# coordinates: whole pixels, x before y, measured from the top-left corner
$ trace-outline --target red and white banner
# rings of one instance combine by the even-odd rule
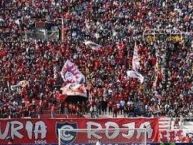
[[[169,142],[172,143],[170,142],[181,143],[189,143],[187,142],[186,142],[185,138],[188,136],[189,137],[193,136],[193,132],[192,130],[184,129],[174,129],[170,130],[161,130],[159,131],[160,137],[160,142],[169,143]]]
[[[133,119],[125,118],[115,118],[109,119],[111,118],[101,119],[88,119],[80,118],[78,119],[10,119],[0,120],[0,144],[7,144],[9,139],[12,138],[14,144],[21,143],[30,144],[34,143],[38,144],[45,144],[47,143],[52,144],[58,142],[57,130],[61,128],[66,129],[86,129],[91,130],[83,134],[79,132],[73,133],[67,132],[63,134],[62,139],[63,143],[87,143],[91,142],[100,138],[101,142],[107,140],[113,143],[127,142],[133,140],[133,142],[136,142],[136,138],[140,139],[144,138],[141,131],[132,132],[132,129],[137,128],[142,128],[146,127],[147,133],[147,142],[158,142],[159,131],[158,126],[158,118],[131,118]],[[127,133],[122,133],[119,129],[121,128],[126,128],[128,129]],[[97,132],[97,130],[103,128],[107,129],[103,132]],[[115,129],[116,127],[116,131],[110,133],[109,129]],[[144,142],[143,140],[140,142]]]
[[[73,63],[69,60],[67,60],[64,65],[61,71],[61,75],[64,81],[64,82],[71,83],[84,83],[85,81],[85,77],[79,70],[77,65]]]
[[[62,94],[69,96],[80,96],[87,97],[87,92],[85,86],[83,84],[71,83],[69,84],[68,84],[65,86],[61,88],[62,92]]]

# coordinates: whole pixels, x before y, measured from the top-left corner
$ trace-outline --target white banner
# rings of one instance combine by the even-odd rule
[[[79,70],[76,64],[73,63],[69,60],[67,60],[64,65],[61,72],[61,77],[63,78],[64,82],[71,83],[84,83],[85,81],[85,77]]]

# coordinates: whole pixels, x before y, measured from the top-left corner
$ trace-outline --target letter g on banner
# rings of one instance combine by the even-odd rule
[[[68,144],[73,142],[76,138],[77,133],[74,131],[72,131],[72,130],[77,128],[77,124],[75,123],[59,122],[58,124],[57,122],[56,128],[57,136],[58,134],[59,135],[59,129],[64,129],[64,130],[60,132],[60,138],[59,136],[57,137],[61,139],[60,140],[62,144]]]

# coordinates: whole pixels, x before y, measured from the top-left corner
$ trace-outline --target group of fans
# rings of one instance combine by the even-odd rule
[[[193,23],[193,4],[191,0],[143,0],[141,1],[133,0],[31,0],[1,0],[0,5],[0,117],[35,117],[49,111],[53,114],[75,114],[82,115],[90,112],[95,115],[112,112],[115,117],[119,114],[124,114],[127,116],[190,116],[193,109],[193,102],[192,98],[193,92],[193,41],[192,37]],[[60,72],[66,60],[70,60],[76,64],[86,79],[85,85],[88,93],[88,100],[77,102],[68,102],[65,95],[59,90],[64,84]],[[61,40],[41,40],[27,39],[25,34],[37,30],[38,24],[46,22],[45,30],[54,25],[60,28],[61,36]],[[128,78],[126,72],[132,69],[132,60],[134,53],[134,48],[138,48],[138,55],[140,59],[140,63],[138,71],[144,78],[143,84],[137,78]],[[88,40],[102,46],[96,50],[89,47],[83,42]]]

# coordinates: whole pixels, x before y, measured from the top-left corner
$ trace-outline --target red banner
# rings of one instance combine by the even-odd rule
[[[69,132],[62,134],[62,141],[68,143],[88,143],[94,140],[106,140],[110,141],[114,143],[126,142],[130,139],[139,139],[139,140],[143,138],[143,133],[139,131],[134,132],[130,131],[135,128],[146,128],[147,132],[147,142],[158,142],[159,131],[158,126],[158,118],[138,118],[134,119],[126,118],[107,118],[105,119],[19,119],[15,120],[15,119],[0,120],[0,143],[4,144],[8,143],[8,142],[11,137],[14,143],[43,143],[47,143],[52,144],[58,142],[57,131],[59,128],[68,129],[87,129],[91,131],[85,133],[77,132],[71,133]],[[99,133],[95,130],[102,128],[107,130]],[[128,129],[127,132],[121,132],[120,128],[124,128]],[[116,131],[112,132],[108,131],[116,128]]]

